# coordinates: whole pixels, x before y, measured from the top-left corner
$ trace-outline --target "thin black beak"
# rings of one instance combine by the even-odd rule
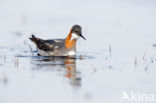
[[[80,33],[80,37],[81,37],[85,40],[87,39],[81,34]]]

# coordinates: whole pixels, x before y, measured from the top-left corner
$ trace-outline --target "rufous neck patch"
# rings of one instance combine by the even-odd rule
[[[76,45],[76,40],[72,39],[71,41],[71,35],[72,37],[71,33],[71,31],[65,41],[65,44],[66,48],[70,49],[72,47]]]

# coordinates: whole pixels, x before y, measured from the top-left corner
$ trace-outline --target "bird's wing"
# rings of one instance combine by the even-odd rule
[[[31,38],[28,38],[32,41],[37,45],[38,49],[45,51],[53,51],[55,47],[56,43],[56,41],[54,40],[43,40],[39,38],[36,38],[33,34]]]

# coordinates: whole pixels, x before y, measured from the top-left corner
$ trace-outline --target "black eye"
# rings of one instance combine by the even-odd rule
[[[75,32],[78,32],[77,28],[76,30],[75,28]]]

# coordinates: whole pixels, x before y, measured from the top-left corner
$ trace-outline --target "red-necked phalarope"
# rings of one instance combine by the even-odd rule
[[[55,39],[45,40],[38,38],[33,35],[32,36],[31,38],[28,38],[36,44],[38,50],[38,54],[42,56],[75,56],[76,54],[76,41],[77,41],[79,37],[81,37],[85,40],[86,40],[85,37],[82,36],[82,31],[81,26],[77,25],[74,25],[71,29],[68,35],[65,39]]]

